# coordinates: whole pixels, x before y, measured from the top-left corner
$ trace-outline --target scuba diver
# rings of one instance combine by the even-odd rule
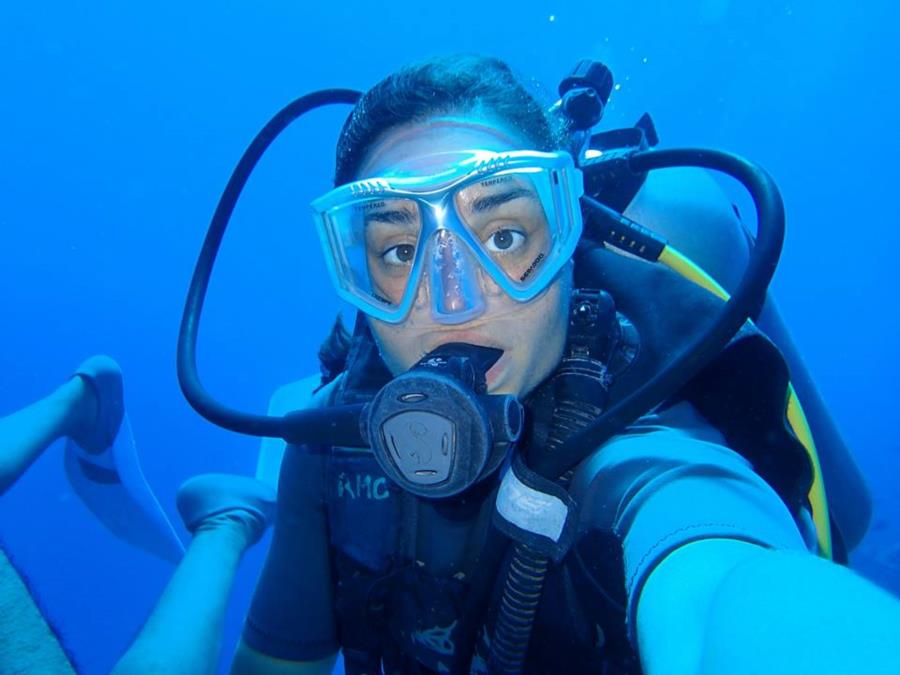
[[[0,419],[0,495],[6,492],[54,441],[64,439],[65,470],[72,490],[114,536],[144,551],[177,565],[170,581],[138,635],[111,671],[119,675],[143,675],[153,673],[183,673],[187,675],[216,672],[226,607],[238,564],[245,550],[260,538],[272,519],[275,496],[269,487],[250,477],[211,473],[191,478],[179,488],[176,506],[192,538],[186,550],[144,479],[138,463],[131,430],[125,410],[122,372],[116,362],[107,356],[94,356],[81,363],[72,377],[47,396]],[[42,613],[26,574],[2,545],[0,549],[0,673],[79,673],[74,655]]]
[[[892,644],[900,616],[900,602],[838,564],[865,531],[868,514],[864,489],[851,459],[837,450],[824,467],[782,353],[749,319],[764,320],[768,284],[780,253],[784,215],[777,189],[765,173],[739,157],[706,150],[652,150],[657,135],[646,116],[633,129],[595,134],[613,79],[602,65],[584,61],[562,82],[558,103],[547,111],[498,59],[468,56],[431,59],[403,68],[362,94],[332,89],[301,98],[276,115],[247,149],[218,205],[189,291],[179,344],[179,378],[187,398],[202,415],[227,429],[282,440],[264,445],[260,470],[280,472],[273,540],[233,663],[233,673],[329,673],[340,650],[347,673],[617,673],[900,672],[900,660]],[[338,323],[321,350],[322,377],[287,386],[274,397],[267,417],[225,408],[202,388],[195,366],[198,323],[215,256],[237,199],[259,158],[281,131],[308,110],[335,103],[354,104],[337,143],[335,187],[311,205],[329,270],[341,298],[360,310],[351,335]],[[758,232],[747,236],[705,169],[728,172],[749,190],[757,210]],[[856,507],[827,502],[825,489],[860,497]],[[733,257],[710,260],[716,249]]]

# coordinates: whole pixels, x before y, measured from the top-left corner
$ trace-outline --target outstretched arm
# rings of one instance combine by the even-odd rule
[[[572,486],[592,526],[617,533],[622,540],[629,636],[648,675],[705,675],[709,673],[791,672],[796,673],[900,672],[900,657],[894,644],[900,620],[900,603],[853,572],[809,554],[799,526],[777,494],[754,472],[747,461],[725,446],[689,405],[683,402],[643,421],[610,442],[579,469]]]
[[[637,618],[638,646],[643,666],[648,675],[776,673],[900,673],[900,653],[896,648],[897,631],[900,626],[900,601],[847,569],[803,552],[770,550],[750,543],[726,539],[711,539],[691,543],[671,553],[650,575],[639,599]]]

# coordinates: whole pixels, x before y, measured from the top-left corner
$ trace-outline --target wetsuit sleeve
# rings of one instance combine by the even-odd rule
[[[339,649],[333,601],[333,582],[329,553],[324,491],[325,455],[311,453],[304,447],[288,446],[284,456],[279,479],[277,509],[272,542],[245,625],[243,639],[254,650],[276,658],[295,661],[317,660],[335,653]]]
[[[770,486],[753,471],[749,463],[737,453],[725,446],[721,435],[704,422],[689,404],[681,403],[661,415],[646,418],[623,435],[614,438],[579,468],[573,487],[582,507],[581,528],[612,531],[622,543],[627,605],[626,623],[632,644],[636,644],[634,621],[637,602],[645,581],[660,562],[677,548],[698,540],[720,538],[741,540],[769,548],[806,550],[800,531],[784,503]]]

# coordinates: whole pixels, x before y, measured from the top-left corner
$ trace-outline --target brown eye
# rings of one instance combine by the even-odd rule
[[[525,235],[518,231],[507,229],[502,229],[493,233],[488,239],[486,243],[487,248],[493,252],[507,252],[515,250],[524,244],[525,239]]]
[[[408,244],[402,244],[390,248],[382,254],[382,258],[387,264],[394,265],[407,265],[412,261],[415,251],[415,246]]]

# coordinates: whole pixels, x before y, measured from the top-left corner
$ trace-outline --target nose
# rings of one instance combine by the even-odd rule
[[[430,254],[429,278],[432,313],[436,321],[447,324],[454,324],[466,322],[484,312],[485,304],[479,281],[478,264],[466,245],[452,231],[441,229],[434,234]]]

